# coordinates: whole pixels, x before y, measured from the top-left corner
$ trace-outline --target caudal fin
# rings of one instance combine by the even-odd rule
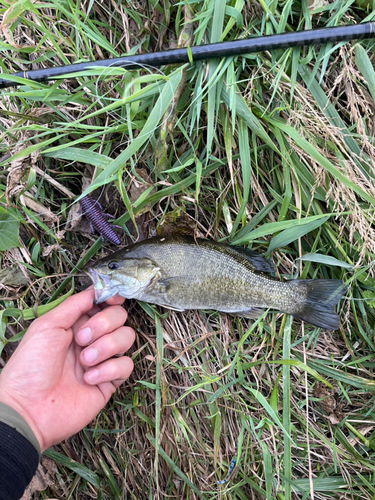
[[[338,329],[340,325],[339,317],[334,310],[334,307],[339,301],[347,289],[340,280],[320,279],[314,279],[310,280],[298,280],[291,282],[295,286],[305,287],[306,295],[303,304],[299,306],[297,311],[292,313],[292,315],[310,324],[330,330]]]

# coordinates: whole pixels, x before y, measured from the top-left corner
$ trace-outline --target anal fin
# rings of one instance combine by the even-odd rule
[[[229,312],[229,314],[232,314],[241,317],[243,317],[251,319],[256,319],[260,317],[264,312],[264,310],[259,308],[252,308],[246,310],[233,312]]]

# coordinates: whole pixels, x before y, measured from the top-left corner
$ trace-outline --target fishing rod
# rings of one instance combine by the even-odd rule
[[[375,36],[375,22],[340,26],[270,35],[252,37],[225,42],[195,46],[188,48],[181,48],[109,59],[85,62],[43,69],[19,72],[8,76],[19,77],[39,82],[48,82],[62,76],[79,72],[95,67],[120,67],[128,69],[135,69],[142,65],[147,65],[157,67],[165,65],[178,64],[203,60],[219,57],[224,57],[268,51],[279,49],[286,49],[301,46],[347,41],[358,39],[366,39]],[[21,84],[4,78],[0,78],[0,89]]]

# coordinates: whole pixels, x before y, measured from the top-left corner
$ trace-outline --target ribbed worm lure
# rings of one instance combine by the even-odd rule
[[[120,245],[121,241],[119,237],[115,231],[113,225],[109,224],[108,219],[109,215],[104,213],[101,206],[97,200],[95,200],[88,195],[86,195],[79,201],[82,212],[87,218],[90,223],[91,229],[93,233],[95,228],[98,231],[102,238],[102,240],[104,236],[107,240],[116,245]]]
[[[223,480],[217,481],[217,484],[223,484],[227,482],[234,467],[237,459],[233,458],[230,464],[227,475],[226,476]]]

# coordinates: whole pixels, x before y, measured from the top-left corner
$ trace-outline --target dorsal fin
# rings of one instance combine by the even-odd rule
[[[273,262],[267,259],[261,255],[249,249],[235,246],[230,246],[230,248],[236,251],[241,254],[241,256],[246,258],[256,270],[261,272],[268,273],[275,273],[275,267]]]

